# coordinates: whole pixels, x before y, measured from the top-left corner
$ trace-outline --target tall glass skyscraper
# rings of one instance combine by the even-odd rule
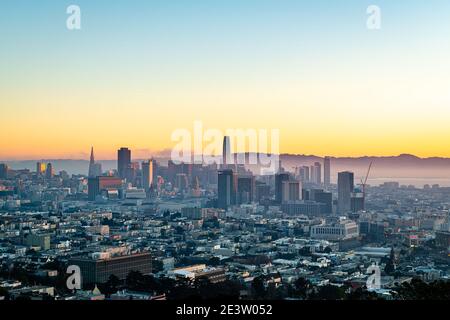
[[[328,189],[330,185],[331,181],[331,161],[330,157],[325,157],[324,160],[324,185],[325,189]]]
[[[230,206],[236,204],[237,182],[236,176],[233,171],[229,169],[225,169],[218,172],[218,207],[226,210]]]

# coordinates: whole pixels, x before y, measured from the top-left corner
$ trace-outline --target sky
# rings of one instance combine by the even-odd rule
[[[87,158],[93,145],[98,159],[113,159],[119,147],[126,146],[134,150],[134,156],[147,157],[172,148],[171,134],[178,129],[193,130],[194,121],[201,121],[204,127],[224,131],[231,128],[280,130],[280,152],[286,153],[340,156],[393,155],[408,153],[423,157],[450,157],[450,4],[448,0],[371,1],[359,0],[334,1],[266,0],[117,0],[113,1],[99,0],[1,0],[0,8],[0,159]],[[76,3],[81,9],[81,30],[66,29],[67,7]],[[381,30],[368,30],[366,8],[373,3],[381,8]]]

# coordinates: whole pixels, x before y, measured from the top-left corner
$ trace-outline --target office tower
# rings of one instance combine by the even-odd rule
[[[227,168],[234,163],[234,162],[231,156],[231,151],[230,138],[229,136],[225,136],[223,140],[223,151],[222,158],[223,156],[222,163],[222,167],[226,169]]]
[[[338,213],[343,214],[347,213],[347,212],[351,211],[351,195],[354,189],[354,176],[353,172],[339,172],[338,175]]]
[[[331,181],[331,161],[330,157],[325,157],[324,160],[324,185],[325,189],[328,189],[330,185]]]
[[[238,200],[238,204],[248,204],[253,202],[254,200],[255,188],[255,180],[254,176],[250,175],[246,176],[242,176],[238,177],[237,196]]]
[[[121,189],[123,182],[121,178],[114,177],[110,176],[100,176],[88,179],[88,201],[95,201],[96,197],[100,195],[105,194],[109,197],[109,193],[118,194],[119,189]]]
[[[8,174],[9,168],[7,164],[0,164],[0,179],[6,179],[8,178]]]
[[[142,162],[142,188],[146,191],[148,191],[153,184],[154,170],[154,161],[153,159],[151,160]]]
[[[49,179],[53,178],[54,172],[53,168],[51,163],[48,163],[46,167],[46,171],[45,173],[46,179]]]
[[[282,198],[283,191],[282,193],[283,183],[285,181],[289,181],[290,177],[288,173],[277,173],[275,176],[275,199],[276,203],[281,204],[282,202],[283,196]]]
[[[322,214],[331,214],[332,212],[332,193],[330,192],[325,192],[324,190],[320,189],[311,189],[308,194],[309,198],[309,200],[324,204],[323,210]]]
[[[125,179],[130,183],[133,185],[136,185],[137,175],[140,169],[140,163],[138,162],[131,162],[128,166],[127,171],[126,169]]]
[[[320,185],[322,181],[321,176],[321,165],[319,162],[315,162],[313,166],[311,166],[311,181],[312,183]]]
[[[79,266],[81,270],[81,275],[83,280],[83,284],[95,284],[107,282],[111,275],[115,275],[120,280],[125,280],[130,271],[137,271],[144,275],[150,274],[152,271],[152,258],[150,253],[141,253],[137,254],[114,257],[109,257],[93,256],[89,258],[74,258],[70,260],[70,264]]]
[[[127,148],[122,148],[118,150],[118,176],[123,179],[126,179],[127,174],[129,168],[131,164],[131,151]]]
[[[233,171],[229,169],[225,169],[218,172],[218,207],[226,210],[230,206],[236,204],[236,190],[237,186],[236,177]]]
[[[36,173],[39,175],[44,175],[46,171],[46,164],[41,162],[37,162],[36,165]]]
[[[351,211],[354,213],[356,213],[365,209],[365,204],[364,193],[363,193],[358,190],[357,192],[352,192],[351,195]]]
[[[310,166],[310,182],[315,184],[316,182],[316,176],[315,169],[317,169],[313,166]]]
[[[301,182],[292,180],[288,181],[283,181],[282,184],[282,203],[299,201],[302,200],[302,191]]]
[[[308,166],[302,166],[300,169],[300,180],[304,183],[310,182],[310,171]]]

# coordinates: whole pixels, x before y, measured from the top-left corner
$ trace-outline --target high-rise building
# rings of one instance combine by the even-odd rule
[[[131,151],[127,148],[122,148],[118,150],[118,174],[120,178],[125,179],[127,178],[127,176],[131,163]]]
[[[299,171],[300,179],[303,183],[307,183],[310,182],[310,168],[307,166],[302,166]]]
[[[230,165],[234,164],[234,162],[232,158],[231,153],[230,137],[228,136],[224,136],[223,143],[222,165],[225,169],[229,167]]]
[[[142,162],[142,188],[146,191],[148,191],[153,184],[154,170],[154,161],[153,159],[151,160]]]
[[[310,189],[308,193],[308,199],[325,205],[323,208],[323,214],[331,214],[332,212],[332,193],[330,192],[325,192],[324,190],[320,189]]]
[[[250,175],[246,175],[248,176],[239,176],[238,178],[237,195],[238,200],[237,198],[239,204],[246,204],[250,203],[254,201],[255,193],[255,180],[254,176]]]
[[[233,171],[229,169],[225,169],[218,172],[218,207],[224,209],[228,209],[229,206],[236,204],[236,196],[237,182],[236,176]]]
[[[351,195],[351,211],[355,213],[361,211],[365,209],[365,204],[364,193],[363,193],[358,190],[357,192],[352,192]]]
[[[338,213],[342,214],[347,213],[351,211],[351,195],[354,189],[354,172],[339,172],[338,175]]]
[[[46,167],[46,170],[45,175],[46,179],[51,179],[53,177],[54,173],[53,167],[51,163],[48,163]]]
[[[88,176],[92,178],[93,177],[95,177],[94,172],[95,159],[94,158],[94,151],[92,146],[91,148],[90,160],[89,167]]]
[[[127,170],[126,171],[125,179],[130,183],[134,185],[136,185],[137,176],[140,169],[140,163],[138,162],[131,162],[128,166]]]
[[[289,181],[290,177],[288,173],[277,173],[275,176],[275,199],[276,203],[281,204],[283,199],[282,193],[283,183],[285,181]]]
[[[90,160],[89,166],[88,177],[93,178],[94,178],[101,175],[102,173],[102,168],[100,163],[97,163],[95,162],[94,153],[93,147],[91,147],[91,151]]]
[[[282,203],[299,201],[302,200],[302,191],[301,182],[293,180],[288,180],[290,181],[283,181],[282,184]]]
[[[324,160],[324,185],[325,189],[328,189],[330,185],[331,181],[331,161],[330,157],[325,157]]]
[[[36,173],[39,175],[44,175],[46,172],[46,164],[42,162],[37,162],[36,165]]]
[[[312,183],[320,185],[322,183],[321,172],[321,165],[319,162],[315,162],[313,166],[311,166],[311,181]]]
[[[9,168],[7,164],[0,164],[0,179],[6,179],[8,178],[8,174]]]

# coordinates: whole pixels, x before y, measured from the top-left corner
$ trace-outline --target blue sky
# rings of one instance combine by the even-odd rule
[[[28,148],[26,136],[43,128],[34,122],[63,123],[75,131],[76,124],[91,113],[92,125],[107,119],[119,126],[124,112],[131,114],[127,120],[132,123],[134,114],[159,117],[154,131],[144,132],[129,127],[130,136],[114,137],[121,143],[128,143],[143,135],[164,137],[154,143],[156,148],[167,148],[170,131],[183,125],[173,114],[182,117],[188,126],[195,120],[202,120],[214,127],[224,123],[231,127],[249,125],[243,120],[251,118],[254,127],[280,127],[283,137],[282,151],[295,152],[298,136],[322,131],[323,138],[314,145],[307,143],[298,147],[309,153],[326,154],[325,148],[330,144],[323,131],[336,138],[334,154],[380,154],[398,152],[422,153],[410,142],[412,134],[420,137],[431,130],[428,141],[449,133],[443,129],[445,119],[450,118],[448,86],[450,79],[450,2],[446,0],[381,1],[377,0],[313,1],[289,0],[144,0],[72,0],[2,0],[0,4],[0,101],[3,114],[11,119],[11,128],[20,121],[27,125],[22,137],[0,146],[7,154]],[[347,144],[341,144],[337,122],[358,132],[368,129],[362,140],[369,139],[374,147],[365,150],[363,141],[347,150]],[[71,4],[80,5],[82,14],[82,31],[66,30],[66,8]],[[378,5],[382,11],[382,30],[369,32],[366,27],[366,8],[372,4]],[[448,144],[425,148],[422,154],[448,155]],[[88,137],[70,136],[63,136],[78,148],[92,143]],[[323,121],[314,127],[303,120],[304,132],[293,119],[309,118],[314,114]],[[395,145],[383,150],[386,139],[380,132],[399,137]],[[98,128],[106,133],[95,142],[105,148],[115,148],[106,143],[108,128]],[[230,117],[216,120],[217,110],[229,108]],[[46,151],[61,147],[57,144],[47,142]],[[422,122],[435,123],[419,131]],[[173,126],[166,130],[157,124]],[[365,124],[367,118],[373,119],[373,123]],[[141,141],[135,147],[145,147]]]

